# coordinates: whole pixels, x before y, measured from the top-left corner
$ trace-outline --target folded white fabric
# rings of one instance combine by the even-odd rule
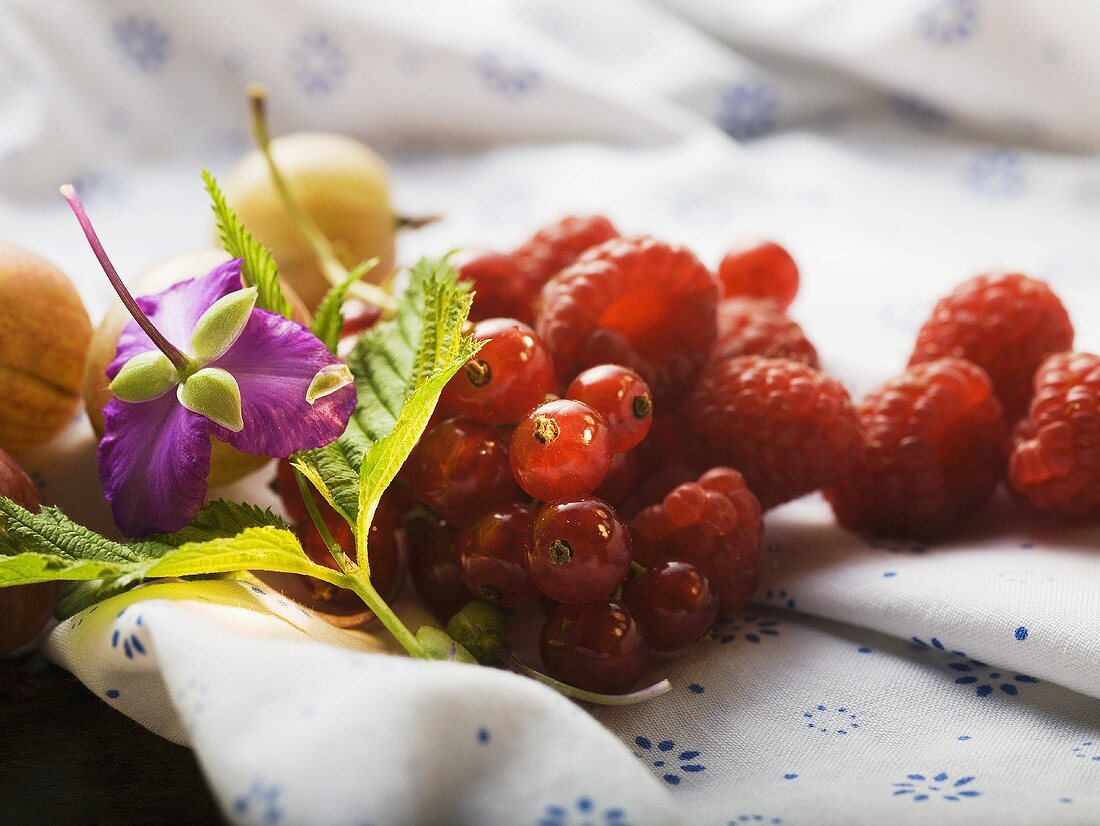
[[[252,78],[268,84],[277,129],[332,129],[362,137],[389,157],[402,208],[446,213],[445,222],[402,239],[404,258],[469,244],[509,248],[541,221],[567,212],[604,211],[626,232],[649,232],[688,244],[710,263],[733,241],[764,233],[788,245],[802,265],[804,288],[793,310],[833,371],[858,395],[902,368],[919,322],[949,286],[981,270],[1012,267],[1050,280],[1075,316],[1081,349],[1100,348],[1094,315],[1100,307],[1100,168],[1079,150],[1096,149],[1097,8],[1016,0],[915,0],[908,2],[589,3],[573,0],[463,5],[238,0],[110,4],[17,0],[0,8],[0,235],[45,253],[72,275],[90,306],[101,311],[109,294],[55,193],[59,182],[76,180],[121,270],[133,274],[159,257],[210,243],[198,167],[224,170],[246,146],[242,84]],[[192,746],[227,817],[241,823],[847,824],[902,823],[1093,824],[1100,812],[1100,530],[1036,524],[1005,496],[956,539],[931,546],[854,536],[834,526],[827,506],[815,497],[769,513],[765,582],[751,611],[720,624],[714,640],[652,668],[675,683],[672,694],[632,709],[581,709],[529,681],[497,671],[395,659],[241,584],[161,585],[73,618],[51,634],[46,650],[106,701],[160,734]],[[51,498],[80,520],[105,529],[87,427],[76,427],[63,441],[28,459]],[[233,491],[258,500],[270,495],[259,478]]]

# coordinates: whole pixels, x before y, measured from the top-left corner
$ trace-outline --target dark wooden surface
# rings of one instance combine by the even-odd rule
[[[12,660],[0,660],[0,824],[32,824],[220,823],[221,818],[190,750],[161,739],[103,703],[67,672],[48,664],[35,654]]]

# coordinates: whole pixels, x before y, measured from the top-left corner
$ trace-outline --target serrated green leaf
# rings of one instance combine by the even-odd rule
[[[11,556],[0,557],[0,587],[55,581],[95,580],[117,575],[123,566],[117,563],[84,559],[67,559],[60,556],[34,552],[25,552]],[[134,565],[140,563],[128,563]]]
[[[85,560],[125,566],[159,558],[168,547],[155,541],[140,541],[123,544],[106,538],[72,521],[56,507],[44,507],[37,513],[32,513],[8,499],[0,498],[0,556],[12,556],[28,552],[71,561]]]
[[[218,499],[207,503],[199,512],[188,526],[172,534],[149,536],[148,540],[175,547],[188,543],[201,542],[237,535],[250,527],[259,527],[268,526],[286,530],[290,529],[284,519],[270,510],[249,504],[233,502],[225,499]]]
[[[242,259],[242,279],[245,286],[255,286],[258,290],[257,307],[291,318],[292,308],[281,288],[277,266],[269,250],[252,235],[229,206],[213,175],[205,169],[201,172],[205,188],[210,197],[217,228],[224,249],[234,258]]]
[[[349,289],[367,273],[377,265],[379,259],[373,258],[355,267],[341,284],[331,287],[317,307],[311,327],[313,334],[325,344],[332,353],[336,353],[340,335],[344,323],[343,306]]]

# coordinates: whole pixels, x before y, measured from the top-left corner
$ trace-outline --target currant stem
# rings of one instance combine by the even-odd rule
[[[194,364],[188,356],[167,340],[140,308],[122,280],[106,252],[94,229],[75,188],[70,183],[60,186],[60,192],[69,205],[81,226],[92,249],[114,289],[130,314],[155,345],[169,360],[180,373],[193,372]]]
[[[265,88],[260,84],[252,83],[247,87],[250,103],[250,122],[256,144],[265,160],[275,188],[292,221],[305,239],[316,257],[326,278],[335,286],[341,284],[348,278],[349,272],[339,259],[330,241],[303,208],[291,191],[276,163],[271,152],[266,107],[267,101]],[[396,302],[390,294],[375,285],[358,281],[348,290],[356,297],[383,310],[384,314],[392,314],[396,308]]]
[[[373,586],[363,569],[356,569],[346,574],[346,585],[357,594],[397,641],[402,645],[410,656],[420,659],[431,659],[426,648],[397,616]]]
[[[603,694],[589,691],[567,684],[528,666],[498,645],[491,650],[512,670],[546,685],[566,696],[594,704],[610,706],[620,706],[636,704],[661,696],[673,689],[671,684],[666,678],[649,687],[627,694],[617,695]]]
[[[308,514],[330,553],[342,572],[348,573],[349,561],[345,553],[330,531],[317,506],[310,489],[303,474],[295,468],[294,473],[296,482]]]

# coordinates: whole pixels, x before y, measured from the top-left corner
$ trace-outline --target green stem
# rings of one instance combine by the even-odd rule
[[[426,648],[397,616],[373,586],[368,577],[360,568],[345,575],[346,585],[357,594],[398,642],[402,645],[410,656],[421,659],[431,659]]]
[[[330,241],[296,199],[275,162],[270,147],[270,135],[267,122],[266,107],[266,93],[262,85],[253,82],[248,88],[251,112],[250,120],[255,141],[266,162],[275,188],[292,221],[312,250],[326,278],[334,286],[342,284],[350,273],[339,259]],[[392,315],[396,309],[396,302],[392,295],[373,284],[358,282],[350,287],[349,292],[358,299],[380,308],[385,316]]]
[[[347,573],[350,562],[342,548],[333,536],[319,510],[313,497],[313,493],[301,472],[295,468],[294,473],[297,485],[307,511],[318,532],[341,572]]]

